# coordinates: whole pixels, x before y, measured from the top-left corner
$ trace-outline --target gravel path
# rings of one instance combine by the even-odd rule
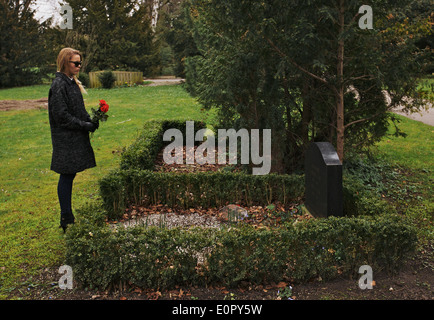
[[[167,85],[180,84],[184,82],[185,80],[181,78],[166,77],[162,77],[160,78],[146,78],[143,80],[148,81],[152,81],[152,83],[146,86],[152,86]]]
[[[393,112],[397,114],[402,115],[413,120],[421,122],[429,125],[434,126],[434,108],[431,103],[429,103],[430,107],[428,110],[424,110],[416,113],[412,113],[408,114],[404,112],[399,108],[392,110]]]

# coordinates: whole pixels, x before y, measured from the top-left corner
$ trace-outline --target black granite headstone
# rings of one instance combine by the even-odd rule
[[[306,151],[305,160],[305,206],[312,215],[316,217],[343,216],[343,202],[342,179],[342,164],[332,144],[328,142],[317,142],[311,144]]]

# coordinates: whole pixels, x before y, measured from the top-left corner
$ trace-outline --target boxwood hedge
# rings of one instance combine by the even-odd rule
[[[172,128],[180,130],[185,137],[186,125],[186,120],[153,120],[145,123],[141,132],[138,138],[122,153],[120,165],[120,169],[132,169],[153,170],[157,155],[164,145],[163,137],[165,130]],[[199,121],[194,121],[195,131],[206,128],[206,123]]]
[[[137,205],[162,203],[174,207],[215,207],[233,203],[248,205],[261,204],[268,204],[277,201],[285,205],[300,199],[304,193],[304,175],[283,175],[271,174],[263,176],[257,176],[242,172],[220,171],[216,172],[180,173],[153,172],[154,166],[158,153],[164,147],[163,134],[168,128],[175,128],[181,130],[185,135],[185,121],[174,120],[172,121],[151,121],[146,123],[140,136],[123,152],[121,157],[120,168],[113,171],[100,180],[100,193],[104,203],[104,207],[110,218],[115,219],[120,217],[128,205],[133,204]],[[195,122],[195,131],[207,126],[202,122]]]
[[[139,226],[126,228],[122,227],[112,228],[105,224],[103,215],[95,216],[98,208],[82,211],[77,223],[69,228],[66,237],[67,246],[66,263],[74,269],[74,277],[81,285],[104,289],[124,286],[128,284],[141,287],[156,288],[171,288],[177,285],[214,285],[237,286],[241,281],[262,284],[278,281],[302,282],[321,277],[324,281],[341,276],[355,276],[361,265],[370,265],[376,273],[383,269],[388,272],[397,272],[405,261],[415,250],[416,238],[416,230],[407,223],[403,217],[392,215],[385,215],[370,217],[330,217],[326,219],[313,219],[301,221],[295,224],[285,224],[278,228],[258,228],[245,224],[219,228],[166,228]]]
[[[385,202],[377,202],[352,179],[344,180],[345,211],[353,216],[302,221],[295,224],[284,224],[278,228],[257,228],[244,224],[219,228],[165,228],[138,226],[127,228],[111,228],[105,223],[106,216],[117,219],[129,204],[140,204],[165,203],[171,206],[191,207],[198,206],[219,206],[228,203],[257,204],[264,205],[277,201],[284,203],[300,199],[304,192],[304,177],[300,175],[277,175],[255,176],[244,173],[219,172],[186,174],[161,173],[152,171],[157,154],[163,146],[162,135],[167,128],[185,129],[185,121],[153,121],[146,124],[141,135],[122,155],[121,166],[99,181],[102,203],[95,203],[80,209],[76,224],[69,228],[66,235],[67,250],[66,263],[73,267],[75,279],[83,285],[106,289],[113,286],[121,288],[127,284],[143,287],[168,288],[178,285],[197,285],[220,284],[233,287],[243,281],[262,283],[285,280],[295,282],[307,281],[314,278],[331,279],[341,275],[354,275],[361,265],[368,264],[377,272],[382,269],[395,273],[414,250],[417,240],[416,231],[404,217],[397,216]],[[196,129],[203,128],[206,124],[199,124]]]
[[[301,198],[304,193],[304,177],[300,175],[283,175],[271,174],[264,176],[255,176],[245,173],[215,172],[182,173],[158,172],[130,169],[132,170],[117,170],[108,175],[100,181],[101,196],[104,201],[104,207],[108,213],[110,218],[117,219],[128,205],[166,204],[171,207],[186,208],[201,207],[205,208],[222,206],[232,203],[247,205],[265,205],[275,202],[279,202],[285,205]]]

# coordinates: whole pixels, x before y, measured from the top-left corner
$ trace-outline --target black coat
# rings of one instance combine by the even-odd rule
[[[79,172],[96,166],[94,152],[91,146],[89,136],[89,131],[84,129],[84,122],[91,122],[89,114],[86,111],[82,95],[79,86],[64,73],[57,72],[50,89],[49,94],[48,106],[53,150],[52,156],[51,169],[57,173],[70,174]]]

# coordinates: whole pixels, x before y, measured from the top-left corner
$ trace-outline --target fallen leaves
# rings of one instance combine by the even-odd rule
[[[121,222],[125,222],[132,219],[146,218],[148,216],[156,214],[165,215],[169,219],[170,214],[175,216],[196,214],[200,216],[204,216],[214,217],[221,223],[247,223],[258,228],[266,228],[280,225],[283,221],[294,222],[313,218],[300,210],[298,205],[294,203],[286,208],[280,204],[274,204],[266,207],[260,206],[242,206],[238,204],[230,204],[217,208],[213,207],[209,208],[204,208],[200,207],[184,209],[180,208],[174,208],[161,204],[144,206],[132,205],[126,209],[120,220],[112,221],[107,221],[108,224],[113,224]]]
[[[117,292],[117,299],[124,301],[141,299],[150,300],[168,299],[175,300],[191,300],[198,294],[200,295],[203,289],[196,287],[182,288],[177,285],[170,289],[161,290],[159,289],[147,289],[134,286],[130,284],[129,290]],[[254,285],[246,282],[236,289],[231,289],[224,286],[209,286],[207,289],[224,299],[234,300],[239,294],[243,294],[249,291],[256,292],[262,292],[267,294],[268,299],[273,299],[280,300],[283,298],[278,294],[288,287],[292,288],[288,282],[281,281],[277,283],[273,282],[268,284]],[[110,299],[109,291],[100,293],[90,296],[92,300],[103,300]],[[296,299],[295,295],[291,295],[292,300]]]
[[[288,286],[288,283],[284,282],[280,282],[275,286],[278,288],[284,288]]]
[[[285,221],[293,222],[311,218],[311,217],[302,214],[298,203],[294,203],[285,207],[279,203],[268,204],[267,206],[248,206],[244,204],[236,203],[227,205],[217,208],[206,208],[198,207],[185,209],[181,208],[174,208],[167,205],[160,204],[143,206],[137,205],[132,205],[127,208],[119,221],[107,221],[107,224],[114,224],[120,222],[127,222],[132,219],[145,218],[147,216],[155,214],[162,215],[172,214],[177,215],[186,215],[197,214],[201,216],[205,215],[217,218],[219,223],[247,223],[257,228],[266,228],[279,225]],[[216,160],[214,164],[197,164],[193,158],[193,164],[186,164],[186,159],[187,155],[185,146],[183,146],[183,164],[168,164],[164,162],[163,155],[164,148],[160,150],[155,163],[155,171],[162,172],[185,172],[189,173],[206,171],[210,172],[224,170],[235,172],[242,169],[236,166],[224,164],[218,164],[218,152],[215,153]]]
[[[194,158],[193,159],[187,158],[186,150],[186,146],[184,144],[183,149],[183,163],[181,164],[174,163],[170,164],[165,163],[163,156],[164,148],[161,150],[157,156],[155,164],[155,171],[160,172],[188,173],[197,172],[206,172],[204,171],[213,172],[222,170],[239,171],[242,169],[236,166],[225,164],[218,164],[218,151],[215,152],[215,159],[214,164],[204,163],[206,164],[198,164]],[[194,146],[194,150],[191,154],[195,154],[196,150],[198,146]],[[172,156],[174,156],[174,151],[172,151]],[[188,159],[189,164],[186,163]],[[207,155],[204,153],[204,157]]]

